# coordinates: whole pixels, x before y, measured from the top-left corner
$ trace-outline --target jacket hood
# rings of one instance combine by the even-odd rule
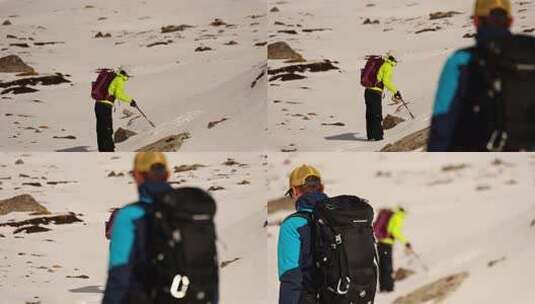
[[[321,192],[312,192],[314,193],[309,193],[302,196],[296,201],[295,206],[296,210],[299,211],[307,211],[311,212],[319,202],[328,199],[327,195]]]
[[[117,77],[121,78],[123,81],[127,81],[129,78],[129,77],[120,73],[116,73]]]
[[[156,194],[164,192],[171,191],[173,188],[166,182],[146,182],[138,186],[139,200],[142,202],[147,203],[151,203],[153,202],[153,198]]]

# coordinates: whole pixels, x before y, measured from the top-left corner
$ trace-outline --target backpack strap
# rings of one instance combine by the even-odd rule
[[[503,99],[503,81],[501,75],[502,67],[500,66],[502,61],[503,61],[498,51],[484,47],[477,47],[472,50],[473,58],[476,69],[477,72],[482,73],[483,80],[489,90],[486,94],[492,104],[490,105],[494,110],[494,119],[491,123],[492,132],[488,140],[486,147],[487,150],[493,152],[499,152],[503,150],[507,143],[508,135],[506,129],[506,112],[505,103]]]

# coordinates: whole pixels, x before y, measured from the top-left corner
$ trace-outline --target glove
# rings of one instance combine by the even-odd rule
[[[405,248],[408,250],[412,250],[412,247],[411,242],[410,244],[409,242],[405,244]]]
[[[393,96],[397,99],[403,100],[401,99],[403,99],[401,94],[400,91],[397,91],[395,95]]]
[[[136,107],[137,105],[136,101],[134,100],[133,99],[130,103],[131,108],[132,107]]]

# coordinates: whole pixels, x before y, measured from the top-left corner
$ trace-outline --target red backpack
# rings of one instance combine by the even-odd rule
[[[108,94],[108,89],[111,83],[116,76],[116,74],[113,70],[109,69],[97,69],[98,74],[97,78],[92,84],[91,97],[96,101],[103,100],[107,100],[113,102],[114,100],[114,96]]]
[[[392,210],[388,209],[381,209],[378,214],[377,218],[373,225],[373,228],[376,239],[379,240],[384,239],[389,237],[390,235],[388,232],[388,225],[392,216],[394,212]]]
[[[115,217],[120,209],[121,208],[114,208],[111,213],[109,217],[108,221],[105,222],[105,235],[106,239],[110,240],[112,235],[113,225],[115,218]]]
[[[384,59],[380,56],[372,55],[367,57],[367,61],[365,67],[361,71],[361,85],[364,87],[369,88],[377,86],[378,84],[377,76],[380,69],[384,62]]]

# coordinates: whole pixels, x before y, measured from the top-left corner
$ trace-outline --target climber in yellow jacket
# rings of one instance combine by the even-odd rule
[[[397,59],[389,52],[384,58],[384,62],[379,69],[377,75],[377,81],[378,85],[374,87],[367,87],[365,91],[366,115],[366,123],[367,139],[371,141],[378,141],[383,140],[384,134],[382,124],[382,102],[383,92],[385,88],[394,96],[399,99],[402,99],[401,93],[397,88],[392,81],[393,72],[395,67],[397,64]]]
[[[124,87],[130,76],[124,69],[120,69],[108,87],[108,95],[113,96],[114,101],[106,100],[98,100],[95,104],[95,111],[97,123],[96,130],[97,128],[97,140],[99,152],[114,152],[115,148],[113,137],[113,125],[112,110],[115,100],[126,103],[133,107],[137,106],[136,101],[126,93]]]
[[[403,228],[406,216],[406,211],[401,207],[396,208],[388,221],[387,230],[388,237],[381,239],[379,239],[377,248],[378,250],[380,267],[380,273],[379,280],[381,292],[391,292],[394,290],[393,269],[393,244],[397,241],[404,245],[408,250],[412,249],[411,245],[403,233]]]

